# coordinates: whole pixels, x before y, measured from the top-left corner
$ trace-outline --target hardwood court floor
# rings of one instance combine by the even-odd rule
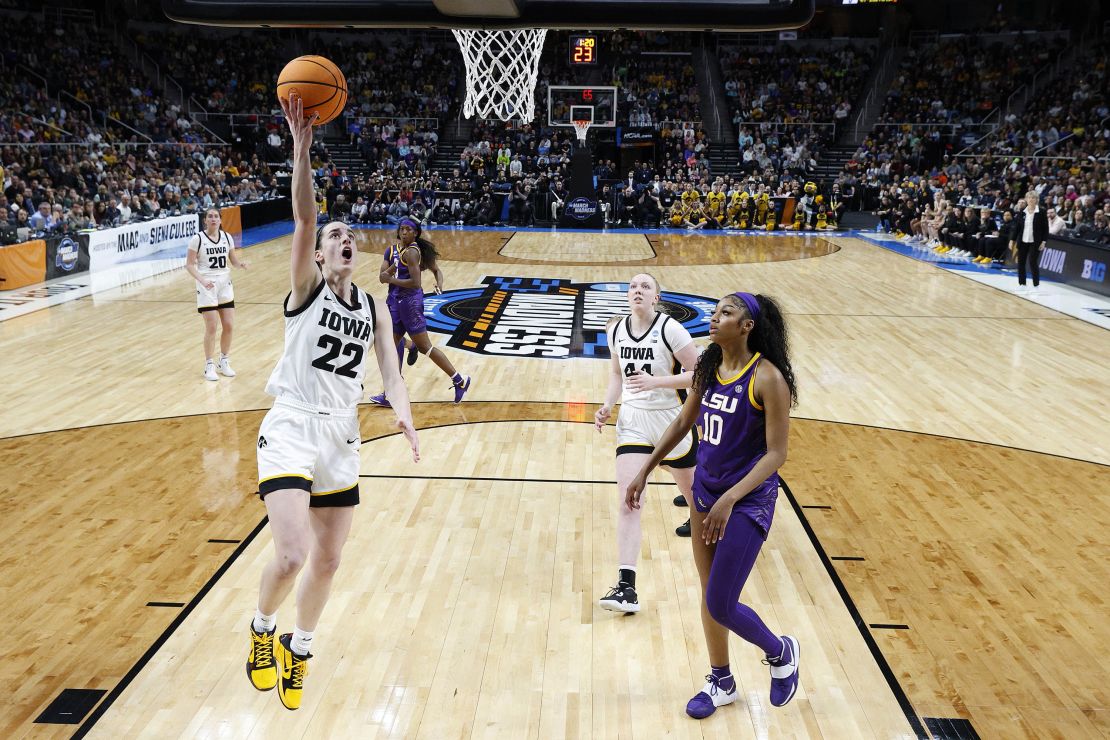
[[[748,597],[782,629],[798,614],[807,662],[802,695],[785,711],[765,707],[766,669],[734,642],[745,704],[698,726],[680,713],[704,666],[687,545],[668,533],[682,519],[665,488],[645,517],[644,583],[654,606],[635,618],[614,620],[591,605],[611,579],[613,496],[612,476],[611,432],[601,445],[584,421],[605,392],[602,363],[485,357],[449,350],[454,362],[477,379],[466,404],[452,408],[443,378],[426,362],[407,372],[428,456],[415,471],[391,462],[396,439],[365,444],[364,467],[372,475],[457,476],[465,480],[368,478],[338,596],[320,629],[331,641],[309,679],[322,687],[313,710],[291,715],[245,686],[238,653],[269,534],[253,536],[263,513],[252,499],[256,426],[270,401],[260,391],[280,349],[287,248],[283,242],[250,249],[251,271],[237,274],[237,379],[212,384],[199,380],[199,329],[188,282],[178,273],[0,324],[9,402],[0,423],[1,495],[5,632],[16,646],[0,673],[14,691],[0,730],[6,736],[68,736],[66,728],[28,724],[64,687],[113,690],[184,608],[144,606],[149,602],[189,604],[223,564],[231,562],[95,725],[97,735],[260,734],[270,728],[294,735],[357,734],[522,736],[658,736],[660,729],[735,736],[887,737],[912,731],[864,643],[874,639],[918,717],[968,717],[982,737],[1095,737],[1109,733],[1105,673],[1097,659],[1109,642],[1099,584],[1110,580],[1103,542],[1108,516],[1103,360],[1110,345],[1103,330],[848,238],[794,238],[679,237],[644,263],[669,289],[714,297],[740,287],[779,295],[789,315],[802,394],[785,475],[800,505],[832,507],[796,510],[784,499]],[[633,266],[529,265],[497,254],[505,232],[436,233],[451,288],[475,285],[483,274],[626,281]],[[829,562],[864,624],[906,624],[906,630],[856,629],[821,555],[865,558]],[[364,438],[378,437],[388,411],[362,410]],[[627,626],[638,631],[625,662],[610,662]],[[779,252],[781,261],[746,264],[729,256]],[[357,282],[368,286],[376,265],[372,256]],[[378,251],[384,234],[370,231],[367,248]]]

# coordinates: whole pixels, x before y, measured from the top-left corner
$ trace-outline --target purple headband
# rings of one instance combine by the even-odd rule
[[[413,219],[407,217],[403,217],[398,223],[398,228],[402,225],[408,225],[419,235],[421,231],[420,225]]]
[[[733,295],[741,300],[747,308],[753,320],[758,320],[760,313],[760,307],[758,301],[754,295],[744,292],[735,292]]]

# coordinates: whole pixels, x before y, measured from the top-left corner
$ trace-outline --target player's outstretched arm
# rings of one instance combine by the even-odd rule
[[[630,509],[640,509],[640,498],[646,486],[646,479],[651,472],[674,448],[683,437],[690,432],[696,421],[701,405],[701,397],[695,393],[691,393],[687,397],[678,415],[662,435],[652,454],[627,489],[626,504]]]
[[[413,423],[407,388],[401,376],[395,346],[393,345],[392,318],[387,306],[380,304],[374,331],[374,347],[384,386],[385,393],[397,417],[397,426],[405,436],[410,445],[414,462],[418,462],[420,458],[418,437]]]
[[[295,225],[291,251],[291,266],[292,306],[301,306],[322,278],[314,259],[315,243],[316,205],[311,164],[312,127],[318,116],[315,112],[307,119],[304,114],[302,98],[293,93],[280,102],[293,138],[292,206]]]

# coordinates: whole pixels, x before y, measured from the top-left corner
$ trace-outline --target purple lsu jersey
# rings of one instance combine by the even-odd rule
[[[761,356],[757,351],[739,374],[729,379],[721,379],[718,374],[711,380],[701,400],[698,423],[699,445],[692,493],[697,511],[707,512],[720,497],[745,477],[767,452],[764,410],[756,401],[752,384]],[[776,471],[737,502],[734,512],[741,512],[754,521],[766,537],[771,525],[779,482]]]
[[[384,259],[392,263],[396,268],[396,278],[402,280],[406,280],[410,278],[411,274],[408,266],[402,261],[401,256],[403,250],[395,243],[387,249],[384,254]],[[423,293],[420,289],[403,288],[390,284],[388,291],[388,297],[406,297],[416,293]]]
[[[424,315],[423,292],[421,288],[404,288],[389,284],[386,304],[390,311],[395,337],[407,333],[411,336],[427,331]],[[411,275],[409,268],[401,259],[402,250],[395,244],[386,250],[384,257],[396,267],[396,278],[404,280],[410,279]]]

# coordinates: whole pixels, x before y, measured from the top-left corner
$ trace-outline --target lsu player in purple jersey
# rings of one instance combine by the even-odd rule
[[[412,218],[402,218],[398,224],[397,233],[398,242],[385,251],[379,273],[379,281],[389,285],[387,303],[393,318],[393,334],[397,349],[399,366],[406,347],[405,336],[407,332],[417,352],[428,356],[451,379],[454,392],[454,403],[460,403],[470,386],[471,378],[458,373],[444,352],[433,346],[427,334],[427,327],[424,315],[422,272],[426,270],[431,272],[435,280],[435,293],[443,292],[444,278],[437,261],[438,255],[432,242],[422,237],[420,224]],[[390,403],[384,392],[370,398],[371,403],[389,408]],[[416,361],[410,347],[408,365]]]
[[[711,667],[705,687],[690,700],[685,711],[698,720],[739,699],[736,682],[729,669],[728,630],[762,649],[771,674],[770,703],[780,707],[791,701],[798,687],[800,650],[797,638],[774,634],[755,611],[738,600],[770,528],[779,484],[778,469],[786,460],[790,409],[797,399],[795,378],[790,364],[785,323],[778,305],[769,297],[740,292],[721,298],[710,321],[710,345],[697,361],[691,392],[674,422],[668,427],[644,467],[627,488],[628,505],[637,507],[649,474],[697,423],[699,440],[693,485],[692,538],[695,560],[703,586],[702,621]]]

